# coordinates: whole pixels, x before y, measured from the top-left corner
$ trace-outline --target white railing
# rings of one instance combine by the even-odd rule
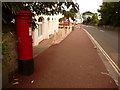
[[[35,46],[39,44],[43,39],[48,39],[49,37],[49,35],[54,34],[57,32],[58,32],[58,28],[59,24],[58,26],[59,22],[59,18],[56,16],[48,16],[43,15],[42,17],[44,18],[45,19],[40,22],[38,22],[39,17],[41,17],[41,16],[36,16],[37,22],[36,20],[37,26],[37,28],[33,31],[32,32],[33,42],[33,46]],[[49,17],[49,21],[48,18],[48,17]]]

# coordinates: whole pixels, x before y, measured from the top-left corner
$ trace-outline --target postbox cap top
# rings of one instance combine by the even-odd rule
[[[22,15],[33,16],[34,14],[32,12],[24,10],[21,10],[17,11],[16,15]]]

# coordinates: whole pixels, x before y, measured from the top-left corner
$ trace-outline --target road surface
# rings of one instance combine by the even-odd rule
[[[118,64],[118,31],[105,29],[101,28],[99,28],[92,26],[83,25],[82,27],[88,31],[95,39],[107,53],[113,60],[116,64],[117,66]]]

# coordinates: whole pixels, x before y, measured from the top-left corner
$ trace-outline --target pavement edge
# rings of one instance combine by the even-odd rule
[[[109,56],[99,44],[92,36],[86,29],[82,28],[82,30],[84,30],[90,39],[93,44],[95,49],[97,49],[99,55],[102,60],[102,61],[104,64],[108,72],[110,73],[109,68],[109,67],[116,71],[117,75],[118,73],[118,78],[120,76],[120,72],[118,71],[120,71],[119,67],[115,64]],[[119,88],[120,90],[119,83],[118,79],[114,78],[114,76],[110,74],[108,74],[115,82],[116,84]],[[106,65],[104,61],[106,58],[109,63],[109,66]]]

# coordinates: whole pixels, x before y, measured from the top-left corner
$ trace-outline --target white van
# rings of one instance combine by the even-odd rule
[[[81,23],[81,19],[76,19],[75,22],[75,24],[77,24]]]

